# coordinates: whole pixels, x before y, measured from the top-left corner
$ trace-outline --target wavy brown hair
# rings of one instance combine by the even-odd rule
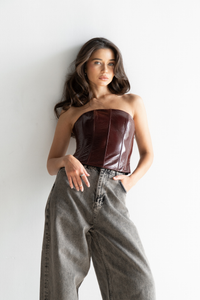
[[[114,68],[114,76],[112,82],[109,83],[108,88],[112,94],[122,95],[130,90],[130,84],[124,70],[122,56],[117,46],[107,39],[101,37],[97,37],[89,40],[82,46],[76,58],[72,63],[73,71],[69,74],[67,76],[64,86],[63,94],[60,102],[55,105],[54,111],[58,119],[60,115],[59,110],[61,108],[66,111],[72,106],[79,107],[84,105],[91,100],[94,96],[91,88],[88,81],[87,76],[85,76],[85,67],[88,60],[94,51],[101,49],[107,48],[113,50],[115,57],[116,62]]]

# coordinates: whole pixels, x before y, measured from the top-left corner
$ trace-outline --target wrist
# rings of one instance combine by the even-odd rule
[[[66,162],[68,162],[70,160],[72,160],[70,159],[74,156],[70,154],[63,156],[62,159],[61,163],[61,167],[65,167]]]

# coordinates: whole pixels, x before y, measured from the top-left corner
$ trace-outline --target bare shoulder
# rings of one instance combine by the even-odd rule
[[[131,109],[133,113],[133,117],[137,117],[135,116],[142,110],[144,110],[144,104],[143,100],[140,95],[130,93],[125,95],[126,100],[129,104],[131,107]]]
[[[61,113],[60,114],[59,121],[64,122],[71,123],[73,119],[75,112],[75,107],[71,107],[67,110],[62,109]]]
[[[143,103],[143,98],[142,100],[141,96],[135,94],[129,93],[130,94],[126,94],[127,100],[128,102],[132,104],[137,104],[135,105]]]
[[[67,110],[62,109],[61,114],[60,112],[60,117],[59,118],[63,117],[62,118],[62,119],[67,118],[71,115],[73,114],[74,108],[75,107],[71,107]]]
[[[77,120],[80,115],[84,112],[83,107],[77,107],[71,106],[67,111],[63,110],[61,111],[59,119],[59,122],[63,124],[67,125],[72,129],[76,120]]]

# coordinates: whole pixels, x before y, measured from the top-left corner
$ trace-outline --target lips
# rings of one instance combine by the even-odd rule
[[[104,76],[102,76],[98,79],[107,80],[108,78]]]

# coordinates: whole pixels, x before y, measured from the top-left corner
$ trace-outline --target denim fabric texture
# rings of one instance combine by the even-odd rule
[[[78,289],[89,271],[91,259],[92,259],[103,300],[155,300],[155,293],[154,280],[136,227],[130,218],[126,203],[126,199],[127,193],[121,181],[112,179],[114,176],[124,174],[124,173],[108,169],[84,165],[85,169],[91,175],[87,177],[90,183],[90,187],[87,187],[83,181],[84,188],[83,192],[70,188],[67,176],[64,167],[59,170],[48,198],[45,209],[45,221],[41,260],[40,293],[40,300],[75,300],[79,299]]]

